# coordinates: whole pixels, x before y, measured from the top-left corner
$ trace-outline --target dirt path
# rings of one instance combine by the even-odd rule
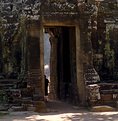
[[[51,102],[53,101],[51,101],[47,103],[49,113],[48,111],[48,113],[44,113],[28,112],[12,112],[8,115],[5,116],[0,119],[0,121],[118,121],[118,112],[101,112],[97,113],[93,112],[90,112],[86,110],[80,109],[76,107],[74,107],[66,103],[61,102],[57,101]]]
[[[52,112],[59,112],[57,113],[62,112],[64,113],[65,111],[66,113],[69,112],[76,112],[79,110],[77,109],[81,109],[79,107],[70,105],[70,104],[64,102],[58,101],[48,101],[46,104],[49,111]]]

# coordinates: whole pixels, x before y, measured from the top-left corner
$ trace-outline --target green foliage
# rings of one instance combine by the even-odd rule
[[[22,16],[19,21],[19,25],[17,33],[15,36],[15,40],[17,40],[19,38],[23,39],[22,38],[25,27],[26,21],[26,17]]]
[[[106,62],[105,63],[107,64],[105,64],[107,68],[111,69],[110,70],[114,68],[115,62],[114,56],[115,56],[113,48],[112,50],[111,47],[109,40],[110,40],[109,35],[109,30],[106,34],[106,42],[104,50],[104,54]]]
[[[4,104],[5,103],[8,101],[7,95],[5,91],[1,90],[0,93],[0,103]]]

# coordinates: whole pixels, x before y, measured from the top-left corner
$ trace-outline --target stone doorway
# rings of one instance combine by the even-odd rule
[[[74,26],[45,26],[45,34],[49,33],[48,34],[50,45],[50,55],[49,60],[47,60],[49,63],[49,69],[50,79],[49,94],[49,98],[54,100],[57,99],[65,101],[74,103],[74,104],[78,102],[77,82],[76,65],[76,36],[75,31],[76,27]],[[46,50],[44,45],[44,55]],[[45,63],[45,57],[44,59],[44,65]],[[45,46],[45,43],[44,44]]]

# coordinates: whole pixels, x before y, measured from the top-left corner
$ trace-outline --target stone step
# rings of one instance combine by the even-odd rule
[[[95,106],[91,108],[91,111],[96,112],[105,112],[112,111],[116,111],[116,109],[110,106],[104,105],[100,106]]]
[[[11,80],[3,79],[4,80],[0,80],[0,89],[3,90],[14,88],[16,88],[17,84],[17,81],[16,80],[12,80],[11,78]]]
[[[106,105],[114,107],[117,107],[117,100],[104,100],[106,101],[102,100],[97,103],[100,105]]]
[[[10,82],[10,84],[19,82],[19,80],[15,79],[0,79],[0,84],[9,84]]]
[[[21,98],[21,100],[19,100],[23,103],[21,104],[32,104],[33,103],[32,98],[33,97],[24,97],[26,98]]]
[[[9,109],[9,105],[7,104],[0,104],[0,111],[7,111]]]
[[[0,84],[0,89],[3,88],[15,87],[14,86],[14,84]]]
[[[7,111],[24,111],[24,110],[23,106],[13,106]]]
[[[100,90],[100,93],[103,94],[118,94],[118,89],[111,89],[107,90]]]
[[[46,105],[44,101],[34,101],[33,104],[34,102],[35,111],[40,113],[40,112],[44,113],[48,112],[47,111]]]

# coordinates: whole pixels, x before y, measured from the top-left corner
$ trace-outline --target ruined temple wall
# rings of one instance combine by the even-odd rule
[[[28,68],[27,66],[28,76],[28,86],[33,88],[35,89],[35,93],[41,93],[41,95],[44,95],[44,80],[43,75],[44,77],[44,72],[43,67],[44,69],[44,65],[43,54],[44,56],[43,47],[43,27],[47,25],[48,26],[52,26],[50,25],[57,26],[75,26],[76,28],[76,65],[77,75],[76,73],[77,78],[77,82],[78,90],[81,102],[85,101],[85,94],[84,89],[85,91],[84,78],[83,80],[84,74],[83,69],[84,63],[88,63],[89,59],[88,51],[88,46],[89,44],[86,37],[87,33],[85,28],[87,27],[86,24],[86,18],[81,18],[81,21],[80,18],[80,11],[84,12],[83,8],[85,8],[85,3],[82,1],[75,2],[75,0],[69,1],[31,1],[31,0],[15,2],[7,2],[10,0],[6,1],[1,1],[1,5],[2,5],[1,9],[3,13],[5,12],[7,7],[7,16],[6,13],[1,16],[2,17],[6,16],[7,23],[13,23],[18,29],[18,24],[14,24],[19,22],[19,17],[22,23],[22,18],[24,15],[26,19],[31,19],[31,21],[26,20],[28,25],[27,26],[27,58]],[[39,18],[36,20],[32,20],[36,18],[34,17]],[[81,8],[83,9],[79,10],[79,6]],[[12,24],[7,24],[10,25]]]
[[[83,64],[88,62],[89,57],[85,51],[84,48],[85,45],[84,45],[86,41],[85,36],[86,33],[84,33],[84,25],[82,30],[82,25],[80,28],[80,24],[83,25],[85,24],[83,23],[78,23],[76,19],[73,23],[71,20],[65,21],[57,21],[59,20],[53,21],[55,20],[46,21],[47,19],[43,21],[42,24],[35,22],[32,21],[29,25],[28,32],[29,39],[28,40],[28,52],[29,50],[28,59],[28,65],[29,81],[29,85],[37,90],[43,94],[44,88],[44,83],[43,78],[44,72],[43,67],[44,69],[43,63],[44,65],[43,54],[43,27],[48,25],[49,26],[69,26],[75,26],[76,42],[76,72],[75,77],[77,77],[77,86],[79,97],[79,99],[81,103],[85,103],[86,99],[85,88],[84,75],[83,66],[85,65]]]

